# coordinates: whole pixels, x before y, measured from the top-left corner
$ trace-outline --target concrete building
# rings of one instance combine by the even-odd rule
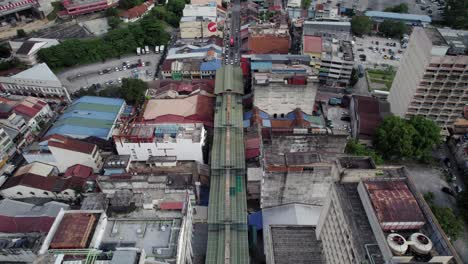
[[[322,38],[318,36],[310,36],[304,35],[303,38],[302,42],[303,46],[302,50],[302,54],[307,55],[311,57],[311,65],[314,67],[320,68],[320,61],[322,57]],[[315,63],[318,62],[317,64]]]
[[[354,58],[352,46],[350,41],[341,40],[337,42],[329,39],[323,43],[323,49],[320,61],[319,79],[321,83],[328,87],[338,88],[340,89],[348,87],[350,81],[352,70],[354,66]],[[317,63],[314,67],[318,67]]]
[[[219,46],[215,44],[208,44],[206,45],[197,46],[195,45],[185,45],[173,47],[168,50],[166,58],[171,60],[192,58],[199,59],[207,58],[208,59],[221,59],[223,50],[222,46]]]
[[[353,95],[351,99],[350,106],[350,114],[352,135],[355,139],[359,140],[360,143],[368,145],[372,145],[372,143],[376,130],[383,120],[385,116],[390,115],[390,107],[387,101],[381,101],[374,97],[370,97],[355,95]]]
[[[72,102],[72,103],[56,121],[51,128],[47,131],[46,136],[56,134],[81,139],[89,137],[97,137],[106,140],[111,138],[113,130],[125,108],[126,105],[124,99],[92,96],[84,96]]]
[[[125,23],[132,22],[136,22],[150,12],[154,7],[154,2],[151,0],[149,0],[137,6],[131,8],[120,13],[119,16]]]
[[[182,98],[190,96],[197,94],[206,95],[212,95],[214,91],[215,80],[211,79],[198,79],[179,81],[168,79],[163,79],[161,80],[156,80],[147,84],[149,85],[148,90],[146,95],[153,99],[169,99]]]
[[[181,18],[179,28],[180,26],[180,37],[183,38],[190,39],[201,38],[205,38],[213,36],[222,36],[222,31],[217,30],[217,16],[212,17],[192,16],[185,16]]]
[[[158,159],[166,158],[170,157],[176,161],[179,160],[184,161],[191,160],[203,163],[203,150],[206,138],[206,131],[202,123],[176,123],[154,124],[135,123],[121,129],[119,134],[114,135],[114,141],[119,155],[130,155],[132,161],[145,161],[153,159],[154,163]]]
[[[215,77],[217,69],[221,68],[222,64],[220,59],[211,59],[209,57],[201,59],[199,58],[197,59],[190,58],[184,59],[171,60],[169,59],[165,60],[161,67],[161,74],[164,79],[182,80],[185,79],[212,79]]]
[[[183,10],[183,17],[198,17],[196,16],[203,17],[217,17],[217,13],[216,4],[212,4],[215,2],[211,2],[206,5],[198,5],[186,4]]]
[[[40,63],[29,69],[23,71],[10,77],[0,77],[0,86],[1,90],[14,94],[24,95],[28,95],[36,97],[49,97],[69,101],[70,97],[68,92],[57,77],[45,63]]]
[[[96,145],[56,134],[44,138],[41,142],[29,146],[23,151],[23,155],[26,161],[30,163],[37,161],[56,166],[60,172],[65,172],[70,167],[77,164],[85,165],[92,168],[96,172],[102,167],[102,158],[97,146]]]
[[[119,1],[109,0],[62,0],[62,4],[65,9],[62,15],[69,16],[76,16],[89,13],[105,10],[112,7],[117,5]]]
[[[308,36],[319,36],[325,38],[334,38],[342,40],[350,40],[351,36],[351,22],[321,21],[304,21],[303,26],[303,35]]]
[[[388,100],[391,106],[391,111],[396,115],[407,118],[414,116],[424,116],[436,122],[442,127],[450,126],[462,113],[468,99],[468,78],[466,74],[468,67],[468,56],[466,52],[468,45],[468,31],[464,31],[430,28],[422,28],[416,27],[411,35],[408,47],[403,57],[392,85]]]
[[[22,62],[28,65],[33,65],[37,64],[37,54],[40,49],[48,48],[59,44],[58,40],[54,39],[36,38],[31,38],[26,41],[9,41],[9,45],[10,45],[13,56]]]
[[[322,242],[323,250],[327,263],[360,263],[366,261],[374,263],[406,263],[415,261],[421,263],[462,263],[447,237],[440,227],[423,198],[417,191],[411,178],[405,168],[395,168],[377,169],[364,161],[340,160],[340,167],[344,169],[341,173],[341,181],[333,184],[326,202],[322,209],[316,231],[317,237]]]
[[[40,99],[33,97],[29,96],[19,101],[9,100],[5,98],[1,99],[0,104],[0,117],[5,117],[10,115],[13,113],[23,118],[27,125],[31,130],[36,131],[40,129],[40,125],[43,124],[51,118],[53,114],[49,105],[44,101]]]
[[[53,8],[50,1],[46,0],[16,0],[12,1],[7,1],[0,3],[0,18],[3,20],[8,20],[8,18],[13,18],[17,21],[21,21],[21,17],[19,12],[28,10],[31,13],[42,19],[44,18],[53,11]]]
[[[5,164],[9,158],[13,156],[17,149],[16,146],[4,129],[0,127],[0,168],[2,168]]]
[[[403,22],[408,25],[413,26],[426,26],[430,24],[432,20],[430,16],[426,15],[409,14],[401,13],[386,12],[378,11],[366,11],[364,15],[372,19],[375,23],[379,24],[384,21],[386,20],[399,21]]]
[[[33,141],[33,138],[31,134],[31,130],[28,126],[25,120],[22,116],[18,115],[15,113],[10,113],[6,119],[0,119],[0,127],[7,133],[11,140],[15,143],[17,148],[22,148],[25,144]]]
[[[315,233],[321,210],[321,206],[294,203],[265,208],[262,210],[263,228],[264,252],[267,263],[275,264],[300,263],[317,264],[326,263],[322,251],[321,243],[316,237]]]
[[[271,23],[272,24],[261,24],[254,26],[249,26],[248,49],[250,53],[259,54],[288,54],[291,44],[291,39],[288,28],[287,24],[281,24],[279,25]]]
[[[0,88],[2,91],[20,95],[29,95],[37,97],[43,97],[56,98],[64,100],[69,100],[69,96],[67,90],[56,76],[48,67],[45,63],[41,63],[10,77],[0,77]]]
[[[254,106],[266,112],[274,118],[284,118],[286,114],[298,108],[308,114],[312,114],[314,107],[315,97],[318,87],[318,82],[313,80],[308,80],[306,76],[294,76],[287,79],[274,78],[278,76],[270,76],[270,78],[265,80],[261,74],[255,74],[253,80],[252,89],[254,93]]]

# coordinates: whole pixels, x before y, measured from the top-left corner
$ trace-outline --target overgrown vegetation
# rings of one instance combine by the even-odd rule
[[[369,34],[372,28],[372,21],[369,17],[365,16],[353,16],[351,20],[351,29],[353,33],[354,34],[360,36],[364,35]]]
[[[366,70],[367,74],[370,79],[370,82],[379,83],[385,84],[386,90],[390,90],[394,78],[396,73],[393,67],[389,67],[384,70],[374,69],[370,69]]]
[[[468,29],[468,0],[446,0],[446,3],[443,15],[445,25],[449,26],[456,29]]]
[[[110,86],[100,90],[94,85],[87,89],[80,89],[72,95],[77,98],[87,95],[95,96],[114,97],[121,98],[125,100],[128,104],[137,105],[143,102],[145,98],[144,96],[146,91],[148,88],[148,84],[140,79],[126,79],[126,78],[122,80],[122,86]]]
[[[3,71],[15,68],[25,69],[27,68],[25,64],[21,62],[16,59],[11,59],[13,60],[5,61],[0,63],[0,71]]]
[[[27,34],[24,29],[18,29],[17,32],[17,36],[18,38],[22,38],[27,37]]]
[[[379,31],[383,36],[388,37],[397,38],[401,38],[404,34],[408,32],[408,28],[406,24],[404,22],[400,21],[384,20],[379,26]]]
[[[380,165],[383,163],[383,159],[381,155],[377,154],[375,151],[368,147],[362,144],[358,143],[358,141],[354,139],[350,139],[347,143],[345,150],[345,153],[358,156],[367,156],[371,157],[374,161],[376,165]]]
[[[0,45],[0,58],[6,58],[10,57],[11,53],[10,49],[7,44],[2,44],[4,45]]]
[[[464,227],[464,223],[460,216],[456,215],[451,208],[447,207],[441,207],[434,204],[434,194],[431,192],[427,192],[429,193],[424,194],[424,198],[430,207],[432,212],[437,219],[440,225],[449,238],[453,241],[457,240],[463,231]]]
[[[52,2],[51,4],[53,8],[53,11],[49,14],[47,15],[47,19],[50,21],[55,20],[57,17],[57,13],[62,10],[64,9],[62,4],[59,0],[58,2]]]
[[[384,159],[394,160],[405,159],[411,159],[424,162],[430,161],[432,148],[440,144],[441,139],[440,134],[440,129],[437,124],[430,120],[420,116],[413,117],[409,120],[404,119],[397,116],[390,116],[385,118],[382,124],[377,128],[374,143],[377,152],[381,154]]]
[[[405,3],[401,3],[401,4],[390,7],[385,8],[384,11],[386,12],[403,13],[408,13],[409,9],[408,5]]]

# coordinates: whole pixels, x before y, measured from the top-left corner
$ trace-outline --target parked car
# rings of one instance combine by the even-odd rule
[[[451,188],[447,187],[442,187],[441,191],[452,196],[455,196],[455,193]]]

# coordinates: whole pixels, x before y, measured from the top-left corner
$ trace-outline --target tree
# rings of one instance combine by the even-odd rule
[[[169,0],[166,6],[167,10],[170,11],[179,16],[182,16],[182,12],[185,6],[185,1],[183,0]]]
[[[372,22],[370,18],[366,16],[354,16],[351,20],[351,28],[353,33],[359,36],[361,36],[370,33],[370,32],[372,28]]]
[[[431,209],[432,212],[438,221],[441,227],[449,238],[453,241],[456,241],[460,235],[463,231],[464,227],[464,223],[462,219],[454,213],[452,209],[448,207],[439,207],[434,204],[434,193],[430,192],[424,194],[424,198]]]
[[[408,13],[409,9],[407,4],[405,3],[401,3],[401,4],[393,6],[394,7],[388,7],[383,10],[387,12],[404,13]]]
[[[119,7],[121,7],[123,9],[129,9],[135,6],[142,4],[145,1],[143,0],[120,0],[119,3]]]
[[[368,156],[372,158],[374,160],[375,164],[379,165],[383,163],[383,160],[381,156],[377,154],[374,150],[370,149],[364,145],[359,143],[358,142],[358,141],[354,139],[349,139],[345,148],[345,153],[358,156]]]
[[[377,129],[375,135],[375,146],[377,151],[386,159],[393,159],[408,158],[412,157],[413,151],[413,146],[412,141],[415,136],[416,132],[414,128],[405,120],[399,117],[395,116],[390,116],[385,118],[381,125]]]
[[[351,73],[350,86],[353,87],[354,87],[354,86],[359,80],[359,76],[357,71],[356,68],[353,68]]]
[[[148,90],[148,84],[139,79],[123,79],[122,81],[122,85],[120,89],[122,96],[122,97],[127,103],[136,105],[141,103],[144,101],[145,97],[144,98],[147,88]]]
[[[446,25],[456,29],[468,29],[468,1],[464,0],[446,0],[446,3],[443,15],[444,21]]]
[[[311,0],[301,0],[301,5],[302,9],[307,9],[305,10],[309,9],[309,8],[311,4]]]
[[[468,191],[465,190],[457,196],[457,204],[461,214],[463,218],[467,221],[468,221]]]
[[[379,26],[379,32],[383,34],[384,36],[388,37],[401,38],[403,34],[407,33],[408,29],[405,23],[401,21],[384,20]]]
[[[108,24],[111,29],[114,29],[118,27],[122,22],[120,18],[113,16],[112,17],[108,17],[107,20]]]
[[[0,58],[6,58],[10,57],[11,53],[10,48],[6,45],[0,45]]]
[[[422,160],[426,160],[430,157],[432,149],[436,146],[440,144],[441,140],[440,133],[440,129],[438,125],[433,122],[433,121],[420,116],[416,116],[409,120],[409,124],[414,127],[416,132],[412,140],[413,150],[413,156],[417,159]]]
[[[27,37],[27,34],[24,29],[18,29],[17,32],[17,36],[18,38],[22,38]]]
[[[117,17],[119,13],[119,11],[114,7],[106,9],[105,13],[107,17]]]

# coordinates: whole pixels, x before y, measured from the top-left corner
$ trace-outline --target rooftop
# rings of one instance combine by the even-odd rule
[[[15,75],[11,76],[12,78],[23,79],[29,79],[47,81],[60,82],[60,81],[57,77],[50,69],[47,65],[46,63],[40,63],[33,66],[33,67],[23,71]]]
[[[303,44],[304,46],[303,51],[306,53],[319,53],[319,55],[322,51],[322,38],[317,36],[304,36],[303,40]]]
[[[364,184],[369,195],[372,205],[383,230],[390,231],[390,230],[407,229],[417,229],[423,226],[425,222],[425,219],[415,198],[404,181],[367,181]],[[416,226],[418,228],[407,228]]]
[[[111,155],[106,158],[104,163],[103,165],[103,169],[116,168],[125,168],[129,165],[130,161],[130,155]]]
[[[211,97],[203,95],[195,95],[184,98],[170,99],[151,99],[147,101],[142,118],[147,121],[151,121],[155,123],[169,123],[202,122],[205,124],[211,124],[213,121],[213,105],[214,99]]]
[[[25,174],[30,173],[37,175],[46,177],[56,173],[57,169],[55,166],[40,162],[33,162],[31,163],[21,167],[15,172],[14,176],[17,176]]]
[[[70,137],[64,136],[57,134],[52,134],[42,139],[42,142],[46,142],[47,146],[50,147],[65,149],[70,151],[79,152],[87,154],[92,154],[96,147],[96,145],[79,140]]]
[[[426,15],[409,14],[401,13],[385,12],[379,11],[366,11],[365,14],[366,16],[385,19],[408,20],[406,21],[418,21],[424,23],[431,23],[431,20],[432,21],[430,17]]]
[[[103,139],[107,139],[111,136],[112,128],[115,124],[125,104],[124,100],[116,98],[112,98],[89,96],[84,96],[74,101],[57,120],[52,127],[45,135],[59,134],[79,138],[84,138],[92,136],[98,137]]]
[[[199,123],[177,123],[157,124],[135,123],[136,124],[131,124],[127,127],[121,130],[119,135],[116,135],[116,137],[125,138],[129,141],[126,142],[137,142],[142,139],[162,143],[167,143],[171,142],[174,143],[179,142],[182,140],[190,140],[194,143],[196,142],[200,142],[202,139],[203,124]]]
[[[292,263],[299,264],[320,264],[325,263],[325,259],[322,253],[322,247],[321,242],[317,240],[315,233],[315,227],[309,226],[272,226],[271,229],[272,244],[274,260],[273,264],[288,264]]]
[[[88,179],[89,177],[93,175],[93,168],[84,165],[78,164],[68,167],[63,176],[66,177],[76,177],[84,179]]]
[[[87,247],[94,231],[95,226],[98,219],[98,214],[86,213],[68,213],[64,214],[50,244],[50,249],[78,249]]]
[[[137,6],[135,6],[119,14],[120,17],[131,19],[138,17],[139,17],[148,11],[149,7],[154,4],[152,0],[148,0]]]

